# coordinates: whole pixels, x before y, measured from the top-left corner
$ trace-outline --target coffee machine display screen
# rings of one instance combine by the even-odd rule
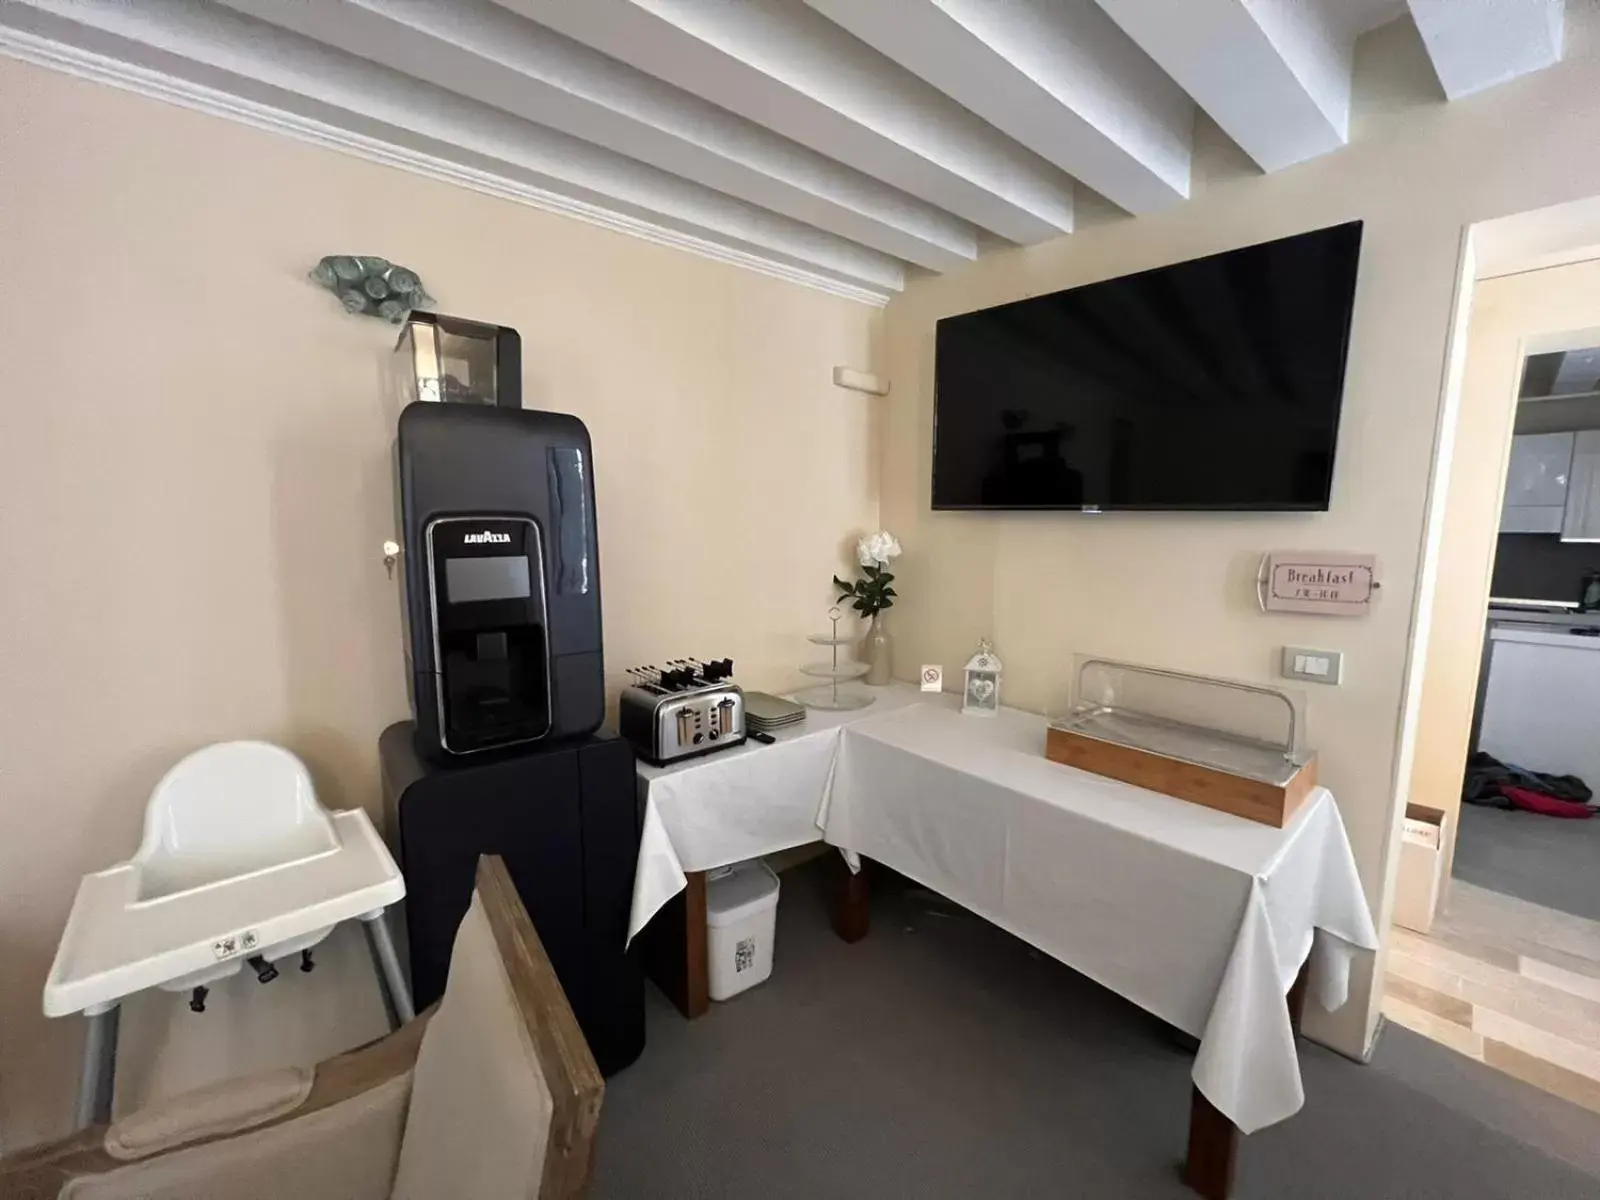
[[[527,556],[509,556],[489,557],[451,557],[445,559],[446,589],[449,603],[460,603],[530,598],[530,564]]]

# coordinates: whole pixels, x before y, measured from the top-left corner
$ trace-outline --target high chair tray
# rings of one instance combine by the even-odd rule
[[[401,873],[365,811],[351,810],[329,813],[336,836],[333,848],[229,878],[140,900],[140,864],[130,861],[83,877],[43,993],[44,1014],[51,1017],[104,1008],[129,995],[260,954],[346,920],[375,913],[405,897]]]

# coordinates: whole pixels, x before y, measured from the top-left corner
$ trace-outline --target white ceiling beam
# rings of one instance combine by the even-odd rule
[[[1338,0],[1328,5],[1302,0],[1099,0],[1099,6],[1199,104],[1264,170],[1276,170],[1339,148],[1347,141],[1355,31],[1337,19]]]
[[[1072,230],[1072,179],[797,0],[497,0],[501,5],[883,181],[1013,242],[1032,243]]]
[[[229,7],[433,84],[938,272],[966,264],[977,256],[976,231],[956,218],[692,95],[485,1],[459,0],[221,0]]]
[[[1131,213],[1145,213],[1166,207],[1188,196],[1194,105],[1182,89],[1091,0],[1028,0],[1002,4],[987,0],[805,0],[812,7],[1036,153]]]
[[[626,222],[649,223],[724,246],[747,257],[772,256],[778,264],[812,271],[871,298],[903,288],[904,266],[896,259],[556,132],[199,0],[13,0],[0,7],[0,24],[27,29],[29,12],[52,19],[54,24],[34,30],[76,45],[74,29],[111,38],[104,52],[139,66],[170,71],[191,63],[203,69],[194,81],[224,90],[240,90],[245,97],[372,138],[393,138],[403,147],[438,157],[456,155],[467,170],[489,175],[504,166],[507,179],[573,199],[575,209],[610,208]]]
[[[1544,68],[1561,60],[1564,38],[1564,0],[1409,0],[1409,7],[1448,99],[1454,100]]]
[[[1320,0],[1330,11],[1330,16],[1337,21],[1342,20],[1346,29],[1352,34],[1357,36],[1378,28],[1406,15],[1406,0]]]

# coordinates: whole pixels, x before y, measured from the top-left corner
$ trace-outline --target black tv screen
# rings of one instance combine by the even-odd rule
[[[1329,500],[1362,226],[1350,223],[945,319],[937,324],[932,504],[935,509],[1245,510],[1326,510]]]

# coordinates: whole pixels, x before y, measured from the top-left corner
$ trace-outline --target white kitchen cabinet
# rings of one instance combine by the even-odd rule
[[[1595,732],[1600,707],[1600,638],[1580,636],[1564,630],[1498,626],[1490,629],[1490,652],[1478,748],[1504,761],[1544,773],[1576,775],[1600,790],[1600,741]]]
[[[1561,533],[1565,516],[1576,435],[1571,432],[1517,435],[1513,437],[1500,528],[1502,532]]]
[[[1560,532],[1563,541],[1600,541],[1600,430],[1585,430],[1576,434],[1563,520]]]
[[[1526,533],[1561,534],[1566,513],[1562,506],[1508,506],[1503,509],[1499,529],[1500,533]]]

